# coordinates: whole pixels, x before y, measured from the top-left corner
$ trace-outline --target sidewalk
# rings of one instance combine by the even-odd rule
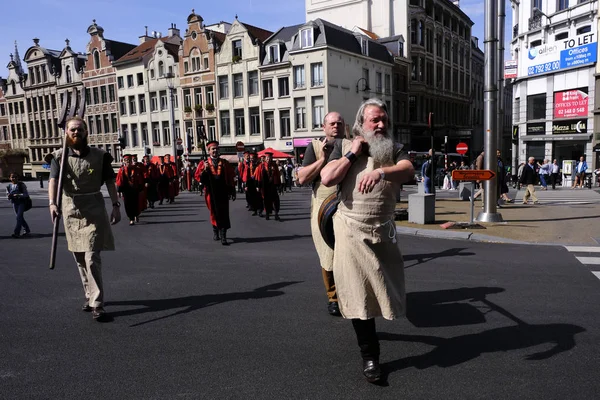
[[[463,239],[493,242],[554,244],[600,245],[600,194],[594,191],[594,202],[583,204],[562,204],[547,204],[540,198],[541,204],[535,205],[525,205],[518,201],[514,203],[505,205],[497,211],[502,215],[504,222],[500,223],[482,223],[480,229],[443,229],[440,225],[450,221],[459,222],[468,222],[470,215],[470,202],[456,199],[436,199],[436,220],[435,224],[422,225],[410,223],[406,221],[397,221],[398,233],[450,239]],[[474,212],[474,219],[482,211],[480,199],[475,201]],[[396,207],[400,209],[408,209],[408,201],[404,200]],[[522,197],[522,192],[518,198]]]

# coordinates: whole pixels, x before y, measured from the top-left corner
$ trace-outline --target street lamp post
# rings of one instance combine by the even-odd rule
[[[169,119],[171,134],[172,150],[172,154],[177,166],[177,140],[174,123],[175,118],[174,103],[174,93],[175,89],[174,84],[174,80],[175,76],[174,73],[168,73],[163,76],[167,82],[167,86],[169,90],[170,114]]]

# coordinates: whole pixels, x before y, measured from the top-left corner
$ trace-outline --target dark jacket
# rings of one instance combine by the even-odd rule
[[[537,174],[534,168],[532,168],[530,164],[526,164],[523,169],[523,171],[520,179],[520,183],[526,185],[532,184],[532,185],[536,183],[537,175],[536,177]]]

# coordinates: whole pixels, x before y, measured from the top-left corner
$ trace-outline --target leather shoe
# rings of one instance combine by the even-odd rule
[[[91,312],[93,308],[87,303],[89,302],[85,302],[82,306],[81,310],[84,312]]]
[[[93,319],[99,322],[103,322],[107,320],[108,316],[105,311],[102,307],[94,307],[96,308],[92,308],[92,315]]]
[[[341,311],[340,313],[338,302],[329,302],[328,305],[328,311],[330,315],[335,316],[341,316]]]
[[[374,360],[363,360],[363,374],[368,382],[373,383],[381,381],[382,377],[382,373],[378,361]]]

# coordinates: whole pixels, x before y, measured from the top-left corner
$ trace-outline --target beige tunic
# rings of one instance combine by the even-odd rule
[[[326,198],[337,190],[336,186],[328,188],[321,184],[320,180],[314,184],[311,199],[311,231],[314,244],[320,260],[321,267],[327,271],[333,271],[333,251],[324,241],[319,228],[318,216],[321,205]],[[315,138],[312,142],[313,149],[317,160],[320,159],[322,150],[321,147],[321,141]]]
[[[356,189],[363,175],[379,167],[375,165],[371,157],[360,156],[350,169],[341,184],[340,201],[337,211],[333,218],[336,242],[334,253],[333,270],[336,282],[340,310],[345,318],[367,319],[382,316],[387,319],[394,319],[405,314],[405,291],[404,268],[402,255],[396,241],[396,230],[394,215],[398,185],[385,180],[380,181],[371,193],[361,194]],[[344,139],[343,155],[351,148],[351,142]]]
[[[69,252],[84,252],[108,250],[115,250],[114,240],[103,196],[100,190],[102,185],[102,173],[103,159],[106,152],[96,148],[90,148],[90,152],[84,157],[67,157],[67,164],[64,172],[63,185],[62,207],[63,219]],[[57,150],[53,154],[60,164],[62,150]]]

